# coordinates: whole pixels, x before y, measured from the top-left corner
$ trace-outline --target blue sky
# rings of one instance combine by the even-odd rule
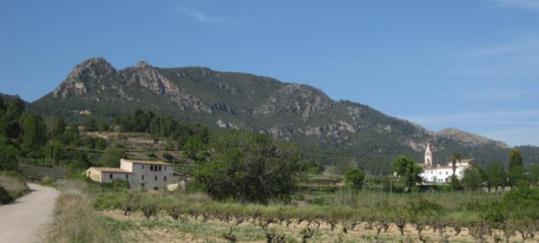
[[[504,141],[512,145],[529,144],[539,145],[539,0],[370,0],[330,1],[324,0],[284,1],[220,0],[161,1],[111,0],[75,1],[71,0],[43,1],[11,0],[0,3],[0,92],[16,94],[28,100],[34,100],[56,87],[76,64],[89,57],[103,56],[117,68],[133,65],[141,59],[157,66],[205,66],[218,70],[248,72],[277,78],[284,81],[310,84],[323,90],[334,99],[346,99],[366,104],[388,114],[413,121],[433,130],[455,127]]]

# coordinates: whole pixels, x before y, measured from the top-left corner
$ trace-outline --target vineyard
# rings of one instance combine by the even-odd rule
[[[466,242],[532,242],[538,240],[537,233],[539,229],[538,213],[539,189],[521,188],[512,192],[495,194],[454,192],[444,192],[413,194],[391,194],[375,192],[360,192],[340,191],[332,194],[314,195],[303,195],[289,204],[271,203],[267,205],[215,201],[203,194],[197,193],[188,194],[150,193],[115,191],[105,191],[95,192],[95,206],[107,216],[119,222],[147,229],[164,228],[169,234],[179,233],[183,236],[192,235],[191,242],[211,235],[215,241],[307,242],[362,241],[388,241],[447,242],[451,241]]]

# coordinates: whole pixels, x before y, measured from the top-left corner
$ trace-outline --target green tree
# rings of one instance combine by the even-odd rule
[[[66,125],[64,120],[62,118],[58,117],[52,121],[50,135],[51,133],[51,137],[58,137],[63,135],[66,129]]]
[[[404,156],[400,156],[392,162],[393,171],[400,177],[404,178],[406,187],[404,191],[410,191],[417,183],[421,182],[421,177],[418,175],[422,172],[422,168],[412,159],[408,158]]]
[[[473,166],[465,169],[464,172],[463,177],[460,182],[466,191],[475,191],[481,188],[482,181],[482,177],[481,173],[479,169]]]
[[[528,178],[527,178],[530,184],[534,185],[538,185],[539,183],[539,163],[532,163],[534,164],[530,164],[528,170]]]
[[[485,180],[489,193],[492,188],[494,188],[496,192],[498,188],[501,187],[505,186],[507,177],[504,169],[501,163],[497,162],[496,162],[488,164],[482,170],[484,176],[483,177]]]
[[[508,164],[508,174],[509,184],[511,187],[515,186],[521,181],[525,179],[523,161],[523,159],[519,151],[515,149],[511,149],[510,156]]]
[[[10,141],[6,138],[2,136],[0,136],[0,170],[16,170],[17,168],[17,156],[18,152],[16,147],[12,145]]]
[[[349,169],[345,172],[344,177],[345,183],[352,188],[357,190],[361,190],[363,186],[363,182],[365,177],[365,173],[360,169],[352,168],[354,169]]]
[[[45,147],[45,151],[47,151],[46,155],[52,162],[54,166],[58,165],[58,161],[65,157],[67,152],[65,151],[65,147],[63,143],[57,139],[53,139],[49,140]]]
[[[105,139],[101,138],[96,138],[95,141],[94,148],[98,150],[102,150],[106,149],[107,145],[107,141]]]
[[[8,121],[13,121],[19,119],[23,114],[25,107],[25,103],[19,98],[15,98],[7,101],[6,107],[5,110],[3,117],[5,119]]]
[[[105,132],[110,130],[110,126],[104,121],[99,121],[97,125],[98,131],[101,132]]]
[[[201,164],[195,173],[196,180],[204,185],[208,194],[217,199],[223,199],[232,198],[247,202],[267,203],[271,199],[289,200],[302,171],[303,167],[296,149],[286,145],[279,144],[265,135],[236,131],[220,135],[212,144],[212,154],[209,162]]]
[[[25,114],[22,118],[23,140],[21,146],[24,151],[29,153],[33,153],[44,145],[47,141],[47,128],[45,123],[42,118],[34,114]]]
[[[204,149],[204,145],[201,138],[198,136],[190,136],[186,141],[184,145],[183,146],[184,153],[190,158],[196,160],[199,158],[197,156],[200,151]]]
[[[85,121],[83,125],[86,132],[93,132],[98,130],[98,125],[97,120],[93,117],[88,117]]]
[[[18,122],[22,115],[25,108],[25,104],[22,100],[18,98],[13,98],[15,99],[3,100],[4,106],[2,114],[0,118],[0,134],[6,137],[15,139],[19,137],[22,131],[19,122]]]
[[[102,155],[100,159],[100,163],[102,166],[111,167],[118,167],[120,164],[120,160],[124,157],[126,153],[124,149],[118,146],[119,145],[112,144],[107,147]]]
[[[5,113],[7,108],[4,101],[4,98],[0,96],[0,119]]]
[[[79,146],[81,145],[81,141],[80,134],[78,127],[78,126],[73,125],[75,126],[66,127],[66,128],[63,134],[60,138],[60,139],[63,143],[67,145],[69,144],[77,146]]]

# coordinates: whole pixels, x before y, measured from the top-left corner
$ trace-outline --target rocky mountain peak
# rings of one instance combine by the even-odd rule
[[[152,65],[151,65],[147,62],[143,60],[142,60],[138,62],[136,66],[136,68],[138,68],[142,69],[152,67]]]
[[[134,68],[129,68],[127,72],[121,74],[125,78],[128,83],[141,86],[151,90],[156,93],[161,95],[168,94],[172,94],[176,95],[180,93],[179,87],[161,73],[159,69],[152,66],[148,63],[144,61],[140,61]]]
[[[61,83],[59,87],[52,92],[54,97],[59,97],[66,98],[69,94],[78,95],[86,94],[92,82],[100,82],[107,77],[115,74],[116,72],[115,68],[107,61],[101,57],[87,59],[76,66],[69,74],[65,80]]]
[[[82,62],[75,67],[67,77],[66,81],[74,81],[81,80],[86,78],[90,78],[97,79],[103,77],[101,76],[112,74],[116,72],[113,66],[102,57],[98,57],[96,58],[91,58]]]

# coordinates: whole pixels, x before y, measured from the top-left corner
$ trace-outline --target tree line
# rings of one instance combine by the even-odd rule
[[[495,162],[481,166],[473,164],[464,171],[463,177],[459,180],[455,175],[456,167],[456,163],[462,159],[458,153],[454,155],[452,160],[453,174],[450,178],[450,185],[453,190],[465,190],[474,191],[482,188],[486,188],[488,192],[493,191],[507,187],[515,187],[522,183],[537,185],[539,184],[539,164],[531,164],[525,167],[523,163],[523,158],[518,150],[514,149],[510,151],[510,157],[506,164],[499,162]],[[400,156],[392,162],[393,170],[398,177],[402,179],[405,185],[405,191],[409,191],[422,183],[422,179],[420,175],[423,171],[422,167],[415,161],[405,156]]]
[[[31,113],[25,111],[25,103],[17,97],[5,97],[0,97],[0,170],[13,170],[17,169],[17,162],[20,158],[24,158],[43,161],[46,159],[51,161],[69,159],[76,161],[73,165],[83,167],[88,164],[87,154],[75,148],[86,148],[93,149],[97,146],[105,146],[106,142],[87,137],[81,137],[77,126],[69,126],[60,118],[45,119],[38,115]]]
[[[539,164],[531,164],[526,167],[523,164],[523,158],[518,150],[512,150],[510,154],[510,158],[506,165],[505,165],[500,162],[495,162],[481,167],[479,166],[474,166],[470,167],[464,171],[464,175],[461,181],[463,188],[470,191],[477,190],[484,187],[490,192],[507,187],[515,187],[522,183],[525,183],[533,185],[539,185]]]

